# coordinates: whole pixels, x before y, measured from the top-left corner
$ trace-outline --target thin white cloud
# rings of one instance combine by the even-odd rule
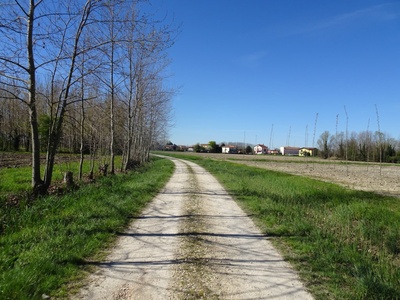
[[[366,8],[349,13],[344,14],[333,17],[332,19],[321,23],[318,25],[322,28],[335,27],[335,26],[348,25],[348,23],[369,21],[376,22],[386,21],[395,19],[399,16],[399,12],[394,9],[394,5],[387,4],[377,5]]]
[[[321,20],[314,23],[303,26],[299,26],[288,34],[295,34],[316,33],[331,29],[350,26],[359,24],[368,23],[373,23],[384,22],[394,20],[400,17],[400,3],[386,3],[384,4],[376,5],[355,11],[334,16],[326,20]]]

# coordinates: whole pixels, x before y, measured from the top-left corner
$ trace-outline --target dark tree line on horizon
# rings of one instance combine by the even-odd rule
[[[0,151],[30,151],[32,155],[32,187],[36,193],[45,193],[51,183],[56,154],[60,152],[79,153],[81,157],[79,178],[82,179],[82,167],[85,155],[89,153],[93,173],[94,157],[100,157],[111,173],[115,173],[114,157],[118,154],[123,156],[122,170],[126,170],[134,164],[141,164],[149,160],[149,152],[155,140],[165,135],[170,122],[170,101],[175,91],[166,85],[166,68],[169,63],[166,50],[172,46],[176,32],[171,26],[155,19],[141,10],[140,1],[103,0],[66,0],[62,1],[28,0],[15,0],[0,5]],[[40,155],[46,152],[46,160],[42,174]]]
[[[400,141],[393,138],[379,131],[373,132],[368,130],[357,133],[353,131],[349,134],[345,132],[339,132],[333,135],[329,131],[325,131],[318,137],[316,150],[318,150],[316,156],[325,159],[332,159],[356,161],[375,162],[400,163]],[[193,145],[193,151],[196,152],[222,153],[222,147],[226,145],[236,145],[240,153],[253,154],[253,146],[240,142],[231,142],[227,143],[223,142],[219,144],[214,141],[210,141],[206,148],[199,143]],[[166,145],[173,145],[174,147],[168,149],[173,150],[184,150],[171,142]],[[159,145],[160,150],[164,147]],[[273,150],[279,150],[278,148]]]

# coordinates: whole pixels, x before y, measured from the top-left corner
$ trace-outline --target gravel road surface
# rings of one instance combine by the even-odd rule
[[[87,284],[75,295],[70,299],[313,299],[298,279],[296,274],[273,247],[266,236],[262,235],[250,219],[239,207],[212,175],[194,163],[178,159],[171,158],[176,166],[175,172],[165,187],[143,212],[120,237],[118,242],[106,261],[98,263],[97,271],[89,276]]]

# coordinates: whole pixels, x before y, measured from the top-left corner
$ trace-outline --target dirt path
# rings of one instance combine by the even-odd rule
[[[312,299],[293,271],[237,205],[213,176],[197,165],[187,161],[172,159],[176,166],[175,172],[164,189],[123,235],[106,261],[98,264],[98,270],[90,277],[87,286],[71,299]]]

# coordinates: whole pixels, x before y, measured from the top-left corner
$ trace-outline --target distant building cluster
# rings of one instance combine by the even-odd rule
[[[242,146],[228,144],[228,145],[223,144],[214,146],[211,142],[208,144],[197,144],[192,146],[178,145],[172,144],[170,141],[167,145],[160,147],[160,149],[158,150],[173,151],[204,152],[209,152],[229,154],[240,154],[247,153],[245,154],[264,155],[272,155],[295,156],[316,156],[318,149],[309,147],[303,147],[283,146],[279,148],[271,149],[267,146],[263,144],[251,145],[246,146],[240,145]]]

